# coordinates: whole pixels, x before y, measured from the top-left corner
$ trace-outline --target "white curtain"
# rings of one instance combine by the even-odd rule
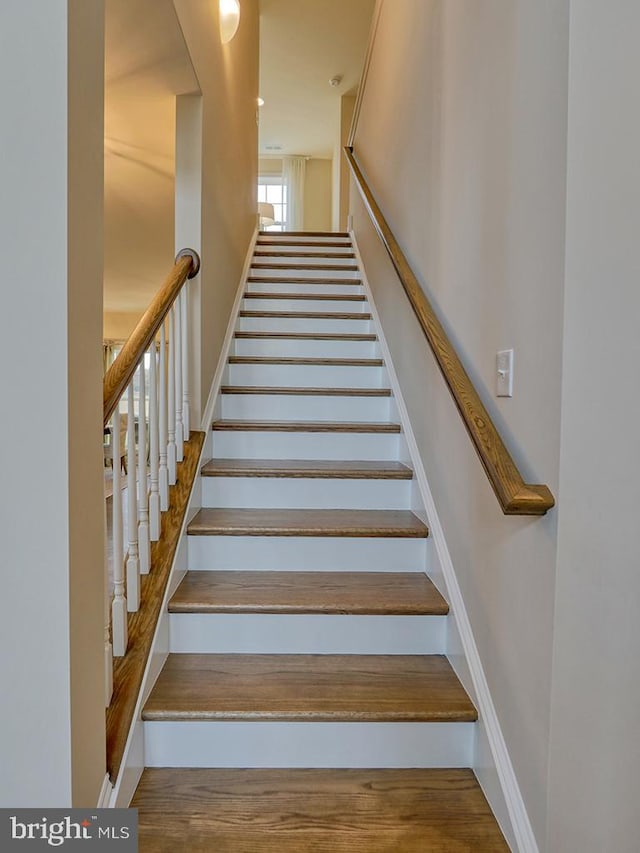
[[[286,187],[287,197],[286,230],[291,231],[302,231],[304,226],[304,193],[306,158],[299,156],[288,156],[283,159],[283,182]]]

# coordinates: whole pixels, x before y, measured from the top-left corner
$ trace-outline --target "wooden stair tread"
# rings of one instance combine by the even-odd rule
[[[246,395],[277,395],[300,396],[332,396],[361,397],[391,397],[391,388],[328,388],[277,386],[238,386],[226,385],[221,387],[221,394]]]
[[[280,238],[286,242],[286,237],[297,236],[310,238],[312,237],[347,238],[351,237],[349,233],[340,231],[339,232],[331,231],[290,231],[272,232],[261,230],[259,232],[259,236],[266,236],[272,239]]]
[[[363,282],[359,279],[318,278],[304,277],[270,277],[250,276],[246,279],[250,283],[273,284],[298,284],[313,285],[317,284],[346,285],[361,286]]]
[[[329,258],[333,259],[338,258],[354,259],[356,257],[354,253],[350,252],[339,253],[341,252],[321,251],[323,250],[313,252],[309,251],[295,252],[297,251],[264,251],[256,250],[253,257],[268,258],[274,257],[311,258]]]
[[[188,572],[170,602],[169,611],[173,613],[210,613],[331,614],[386,615],[446,615],[449,609],[447,603],[427,576],[421,572],[390,573],[340,572],[194,571]]]
[[[339,341],[350,341],[373,342],[377,341],[377,335],[373,333],[368,334],[328,333],[279,332],[237,331],[233,334],[236,339],[247,340],[284,339],[282,340],[316,340]]]
[[[351,433],[401,433],[401,425],[392,423],[362,422],[341,422],[319,421],[312,422],[294,421],[266,420],[255,421],[243,420],[220,419],[213,422],[212,429],[219,431],[257,431],[280,432],[328,432]]]
[[[140,853],[174,853],[179,849],[195,853],[249,853],[409,853],[508,853],[509,848],[471,769],[347,770],[288,769],[282,770],[191,769],[162,768],[145,770],[131,805],[139,810]]]
[[[201,468],[201,475],[208,477],[266,477],[299,478],[356,479],[394,479],[411,480],[414,472],[407,466],[399,462],[391,461],[294,460],[288,459],[257,459],[217,458],[209,461]]]
[[[310,301],[365,302],[367,297],[362,294],[342,294],[320,293],[307,293],[255,292],[244,292],[243,299],[289,300]]]
[[[230,356],[228,360],[229,364],[282,365],[332,366],[367,367],[378,367],[384,365],[384,361],[379,358],[356,359],[352,358],[286,357],[260,356]]]
[[[204,507],[198,511],[188,526],[187,531],[189,535],[264,536],[314,536],[424,538],[429,534],[426,525],[409,510],[286,509],[224,508]]]
[[[256,263],[252,262],[251,269],[278,269],[301,270],[321,270],[332,271],[355,272],[359,269],[357,265],[353,264],[346,265],[334,264],[313,264],[303,263],[299,264],[273,263]]]
[[[255,720],[413,722],[474,722],[477,718],[477,712],[444,655],[308,655],[170,654],[143,710],[143,719],[149,721],[188,720]]]
[[[259,311],[241,310],[238,316],[246,318],[278,318],[301,319],[329,319],[360,320],[371,320],[371,313],[365,313],[324,312],[277,312]]]
[[[351,243],[335,240],[336,241],[326,240],[321,241],[303,240],[298,240],[293,243],[288,244],[286,240],[262,239],[258,239],[255,246],[270,246],[293,245],[307,247],[307,246],[316,247],[327,247],[331,248],[340,247],[351,248]]]

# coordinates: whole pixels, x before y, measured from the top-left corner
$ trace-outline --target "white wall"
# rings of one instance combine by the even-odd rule
[[[640,765],[640,546],[637,533],[640,477],[638,372],[640,368],[640,255],[638,248],[640,213],[640,116],[638,105],[640,7],[635,0],[617,0],[611,3],[586,0],[571,5],[566,275],[558,559],[555,617],[548,850],[555,851],[635,853],[638,849],[638,769]]]
[[[568,39],[568,3],[490,0],[475,4],[462,0],[384,0],[355,142],[355,152],[379,202],[425,290],[434,303],[482,397],[528,481],[546,483],[557,494],[559,476],[565,208]],[[553,511],[542,519],[504,517],[400,286],[358,201],[354,201],[355,228],[443,526],[498,715],[537,839],[543,846],[546,830],[557,514]],[[497,400],[494,395],[495,352],[515,347],[515,397]]]
[[[0,4],[0,84],[2,88],[0,246],[7,265],[0,356],[3,367],[3,439],[0,444],[2,553],[0,681],[3,687],[0,733],[0,804],[4,806],[96,806],[105,771],[103,640],[103,589],[102,368],[101,360],[102,286],[103,0],[33,0]]]
[[[202,409],[206,403],[249,244],[256,224],[257,134],[255,107],[258,90],[258,0],[242,0],[242,12],[237,33],[229,43],[222,45],[219,38],[218,4],[205,0],[173,0],[202,94],[202,147],[203,157],[201,178],[202,230],[203,239],[200,284],[201,312],[200,316],[201,354],[200,397]]]

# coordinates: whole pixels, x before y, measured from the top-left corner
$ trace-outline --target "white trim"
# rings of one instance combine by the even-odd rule
[[[376,4],[372,16],[367,48],[361,77],[358,88],[352,121],[348,137],[347,146],[352,147],[354,143],[365,89],[369,71],[373,51],[383,4],[384,0],[376,0]]]
[[[200,428],[208,435],[214,416],[214,411],[233,340],[238,315],[244,294],[258,236],[258,228],[256,228],[250,242],[239,284],[230,316],[217,367],[212,383]]]
[[[97,803],[97,808],[108,808],[110,803],[111,795],[113,788],[108,773],[106,773],[103,781]]]
[[[420,493],[428,520],[430,534],[444,580],[451,615],[458,631],[475,694],[475,699],[480,719],[485,728],[490,749],[517,847],[518,853],[538,853],[538,847],[490,693],[488,685],[447,544],[424,468],[386,340],[384,335],[363,261],[357,243],[355,233],[351,232],[353,246],[361,272],[361,277],[379,339],[381,349]],[[494,812],[498,813],[503,810],[494,806]]]

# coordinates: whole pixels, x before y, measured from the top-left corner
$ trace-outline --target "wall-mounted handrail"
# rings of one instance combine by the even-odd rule
[[[372,222],[391,260],[434,355],[504,513],[508,515],[542,515],[555,505],[554,497],[546,485],[533,485],[525,483],[520,473],[481,400],[456,351],[419,283],[382,213],[358,165],[351,147],[345,147],[345,153],[355,181]]]
[[[196,276],[200,267],[200,258],[193,249],[184,249],[178,253],[174,265],[151,303],[117,357],[105,375],[103,382],[103,421],[106,426],[131,379],[179,294],[185,281]]]

